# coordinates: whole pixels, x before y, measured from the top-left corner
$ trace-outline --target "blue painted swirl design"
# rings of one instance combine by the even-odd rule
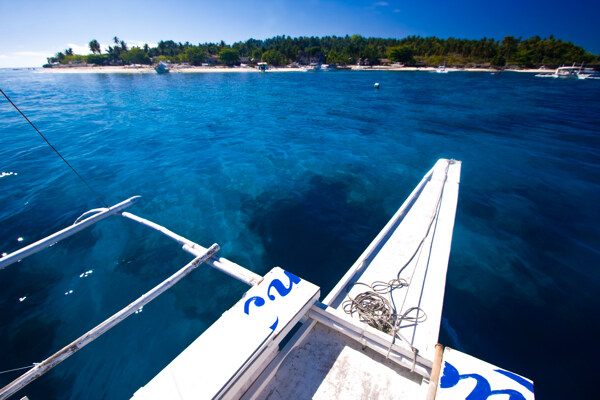
[[[461,375],[456,368],[452,364],[445,362],[442,379],[440,381],[440,388],[451,388],[457,385],[460,380],[472,378],[476,380],[477,384],[470,394],[464,400],[485,400],[492,396],[497,395],[505,394],[509,395],[509,400],[525,400],[525,397],[519,392],[513,389],[495,390],[491,390],[490,384],[486,378],[478,374],[467,374]],[[531,383],[516,375],[507,371],[499,370],[494,370],[497,372],[513,380],[522,385],[533,393],[533,386]]]
[[[290,293],[292,289],[294,284],[298,285],[301,281],[300,278],[287,271],[282,271],[289,279],[287,288],[282,281],[276,278],[271,281],[267,289],[267,295],[268,299],[272,301],[276,301],[276,297],[271,293],[271,289],[275,289],[281,297],[285,297]],[[261,307],[265,305],[265,299],[259,296],[253,296],[247,300],[244,304],[244,313],[249,314],[250,310],[250,306],[253,302],[256,307]],[[277,326],[278,320],[272,325],[272,329]]]

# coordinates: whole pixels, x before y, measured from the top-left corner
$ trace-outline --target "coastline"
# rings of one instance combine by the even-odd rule
[[[45,68],[34,71],[37,73],[56,73],[79,74],[92,73],[105,74],[109,73],[126,74],[137,74],[156,73],[153,66],[94,66],[90,67],[86,66],[70,66],[66,67]],[[200,66],[171,66],[170,73],[255,73],[262,72],[255,68],[247,67]],[[396,72],[409,71],[433,72],[438,68],[434,67],[412,67],[378,66],[371,67],[359,66],[353,66],[349,70],[356,71],[392,71]],[[491,68],[455,68],[447,67],[448,72],[494,72],[498,70]],[[276,72],[307,72],[307,68],[293,67],[273,67],[266,71],[267,73]],[[502,71],[507,71],[531,73],[550,73],[554,70],[548,69],[505,69]]]

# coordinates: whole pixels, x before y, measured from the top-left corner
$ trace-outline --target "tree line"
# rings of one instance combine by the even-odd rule
[[[303,37],[278,36],[264,40],[250,39],[228,45],[224,42],[192,44],[188,42],[160,41],[156,47],[145,46],[128,48],[127,44],[116,36],[103,54],[96,39],[89,42],[90,55],[75,55],[71,48],[48,58],[48,64],[78,62],[101,65],[148,64],[164,61],[200,65],[205,63],[231,65],[246,63],[266,62],[272,65],[323,63],[343,65],[379,65],[384,63],[397,62],[407,65],[426,66],[442,64],[460,66],[475,66],[480,65],[533,67],[542,65],[551,66],[575,63],[600,64],[600,58],[569,42],[556,39],[552,35],[548,38],[533,37],[526,39],[507,36],[500,41],[487,38],[478,40],[412,36],[401,39],[368,38],[358,35],[347,36]]]

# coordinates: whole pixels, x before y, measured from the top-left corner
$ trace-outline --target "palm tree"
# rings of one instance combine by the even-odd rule
[[[89,46],[90,50],[93,54],[97,53],[100,54],[101,52],[100,46],[99,42],[95,39],[93,39],[93,40],[89,42]]]
[[[119,62],[121,55],[122,50],[119,46],[115,46],[113,47],[109,46],[107,51],[110,62],[115,63],[119,63]]]
[[[118,37],[116,36],[114,37],[113,38],[113,42],[117,45],[119,45],[119,41],[120,41]]]
[[[74,55],[73,54],[73,52],[72,48],[69,48],[65,50],[65,55],[70,56]]]
[[[123,51],[128,51],[128,49],[126,43],[124,41],[120,41],[120,44]]]

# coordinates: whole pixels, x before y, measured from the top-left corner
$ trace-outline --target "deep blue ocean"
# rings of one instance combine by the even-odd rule
[[[534,380],[537,399],[592,398],[596,396],[597,339],[600,332],[600,81],[567,81],[535,78],[532,74],[508,72],[495,76],[484,72],[436,74],[422,72],[232,73],[148,75],[56,74],[0,70],[0,86],[88,182],[111,205],[137,194],[144,198],[128,211],[161,224],[207,247],[216,241],[222,248],[219,254],[262,275],[278,265],[320,286],[323,298],[366,247],[438,158],[453,158],[463,161],[458,207],[447,281],[440,342]],[[123,218],[112,217],[46,250],[0,271],[0,371],[31,365],[55,352],[175,272],[192,258],[166,237]],[[247,286],[204,265],[135,315],[15,395],[38,399],[126,399],[146,383],[241,297]],[[72,223],[83,211],[103,206],[10,105],[2,97],[0,113],[0,253],[14,251]],[[2,386],[18,376],[17,372],[0,375]]]

